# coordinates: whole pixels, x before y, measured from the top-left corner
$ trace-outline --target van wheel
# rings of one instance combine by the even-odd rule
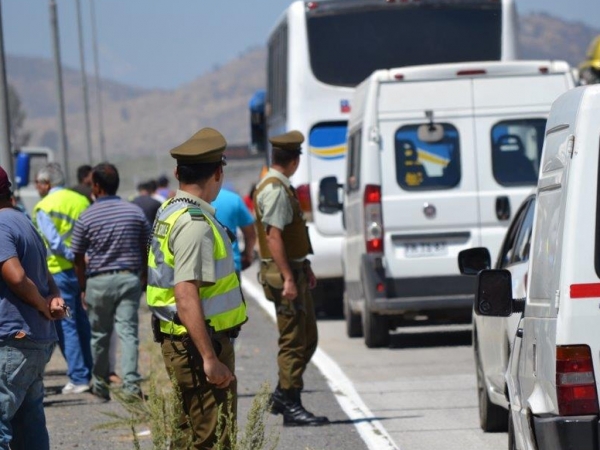
[[[375,348],[388,346],[390,342],[388,319],[384,316],[379,315],[366,310],[363,316],[363,328],[365,343],[368,348]]]
[[[506,432],[509,426],[507,412],[504,408],[491,402],[485,384],[485,379],[480,360],[477,337],[475,335],[474,344],[474,352],[476,368],[477,387],[480,425],[481,429],[486,432]]]
[[[346,293],[344,293],[344,315],[346,324],[346,328],[347,336],[351,338],[362,337],[363,335],[363,330],[361,314],[359,313],[354,313],[351,308]]]
[[[322,312],[329,317],[340,317],[343,313],[343,288],[341,280],[334,279],[336,280],[319,280],[317,286],[312,290],[311,294],[315,305],[315,309]]]

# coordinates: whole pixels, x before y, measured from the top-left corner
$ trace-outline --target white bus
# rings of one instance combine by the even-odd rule
[[[354,87],[377,69],[438,63],[509,60],[516,59],[516,14],[513,0],[330,0],[326,1],[295,1],[286,9],[268,39],[267,86],[265,116],[267,134],[272,136],[294,129],[301,131],[307,138],[299,169],[291,180],[296,188],[309,224],[309,231],[315,254],[311,257],[313,269],[319,280],[319,286],[314,294],[315,302],[331,313],[341,313],[343,286],[341,252],[341,243],[344,228],[342,214],[324,214],[316,210],[319,180],[330,175],[344,180],[347,125]]]

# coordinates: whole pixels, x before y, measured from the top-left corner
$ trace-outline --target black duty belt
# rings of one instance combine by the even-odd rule
[[[239,333],[239,329],[236,328],[231,330],[223,331],[216,333],[209,333],[210,339],[230,338],[234,338],[238,337]],[[160,333],[163,340],[170,340],[180,342],[190,338],[188,333],[177,335],[173,335],[161,332]]]
[[[93,278],[99,276],[107,275],[122,274],[126,273],[133,274],[137,274],[137,272],[132,270],[126,269],[115,269],[117,270],[112,270],[96,272],[87,275],[87,278]]]

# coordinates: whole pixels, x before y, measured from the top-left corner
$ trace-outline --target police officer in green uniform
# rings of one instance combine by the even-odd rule
[[[236,414],[236,380],[234,374],[235,359],[232,339],[237,336],[240,326],[247,320],[246,309],[235,270],[231,243],[225,228],[216,220],[210,203],[215,199],[223,183],[226,141],[218,131],[205,127],[170,153],[178,161],[175,175],[179,182],[179,189],[174,197],[163,204],[157,214],[149,251],[147,301],[153,313],[153,327],[156,340],[160,342],[166,368],[174,377],[181,393],[183,411],[187,417],[182,417],[180,427],[190,431],[194,449],[212,449],[220,439],[224,449],[231,446],[230,428],[217,437],[218,408],[222,408],[222,414]],[[228,403],[228,394],[233,401]]]
[[[299,131],[292,131],[285,134],[271,138],[272,150],[272,166],[259,183],[255,192],[256,223],[261,259],[260,278],[267,298],[275,303],[278,329],[280,334],[278,359],[279,379],[277,387],[271,397],[273,414],[283,414],[285,426],[320,425],[330,423],[326,417],[317,417],[303,407],[300,394],[303,388],[303,374],[317,347],[317,327],[313,301],[309,289],[315,288],[316,280],[306,256],[312,252],[305,221],[294,189],[289,180],[299,166],[303,136]]]

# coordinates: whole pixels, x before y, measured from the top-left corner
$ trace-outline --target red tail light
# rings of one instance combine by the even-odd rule
[[[598,400],[590,348],[586,345],[580,345],[578,346],[557,346],[556,355],[556,383],[559,411],[560,415],[568,416],[598,414],[599,410],[598,405]]]
[[[480,69],[475,69],[473,70],[465,70],[459,71],[457,72],[457,76],[467,76],[480,75],[484,75],[487,73],[486,70]]]
[[[310,184],[299,185],[296,189],[296,193],[299,201],[300,207],[303,212],[305,218],[307,222],[312,222],[312,205],[310,191]]]
[[[383,226],[381,204],[381,190],[380,186],[374,185],[366,185],[364,195],[364,228],[366,247],[367,253],[383,253]]]

